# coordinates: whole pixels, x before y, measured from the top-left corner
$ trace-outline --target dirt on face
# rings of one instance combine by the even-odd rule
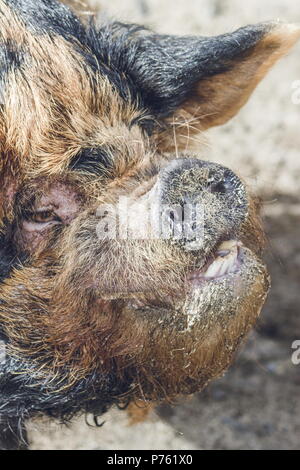
[[[264,243],[257,203],[247,186],[235,173],[219,164],[203,161],[187,148],[190,135],[227,121],[239,110],[273,63],[293,45],[299,34],[297,28],[270,23],[246,27],[227,35],[207,39],[167,37],[115,23],[90,31],[66,9],[54,2],[51,16],[46,3],[37,19],[8,0],[3,3],[3,38],[9,46],[10,60],[4,78],[4,104],[2,112],[2,236],[1,331],[8,353],[4,374],[3,393],[6,415],[13,416],[17,407],[20,416],[27,417],[41,412],[66,419],[81,410],[99,415],[113,404],[143,399],[158,402],[198,391],[228,367],[238,346],[255,322],[266,297],[269,281],[261,256]],[[194,211],[200,207],[203,215],[201,237],[194,233],[176,233],[178,227],[187,225],[185,206],[190,208],[194,229]],[[125,235],[119,219],[133,214],[136,206],[143,206],[142,216]],[[166,46],[174,58],[174,63],[162,65]],[[142,238],[131,237],[148,215]],[[52,20],[57,8],[57,15],[65,15],[65,29]],[[17,393],[6,401],[13,382]],[[168,237],[162,236],[161,225],[167,225]],[[113,237],[104,235],[111,227]],[[187,64],[182,59],[183,50],[187,56]],[[126,208],[119,203],[126,198]],[[199,66],[205,57],[205,67]],[[22,395],[22,407],[17,406]]]

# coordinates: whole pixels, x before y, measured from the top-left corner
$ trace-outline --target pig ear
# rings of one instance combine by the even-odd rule
[[[273,64],[290,49],[300,36],[300,26],[272,22],[243,27],[234,32],[214,37],[180,37],[156,35],[149,33],[139,38],[131,71],[134,80],[141,92],[144,103],[156,117],[163,119],[165,123],[172,124],[172,134],[177,128],[179,134],[195,132],[224,123],[235,115],[246,102],[255,88]],[[190,126],[184,124],[190,122]]]

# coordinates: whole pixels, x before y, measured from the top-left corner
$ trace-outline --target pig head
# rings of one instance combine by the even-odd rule
[[[225,122],[235,115],[276,60],[286,53],[300,36],[299,29],[291,25],[268,23],[249,26],[217,37],[183,37],[159,35],[139,26],[116,23],[86,26],[65,6],[53,0],[0,0],[0,87],[1,93],[0,138],[0,338],[6,354],[0,365],[0,414],[7,419],[44,413],[65,420],[82,411],[100,414],[112,405],[140,399],[157,402],[196,392],[228,367],[239,344],[256,321],[267,294],[269,283],[267,271],[260,259],[264,239],[257,213],[257,203],[239,176],[221,165],[202,160],[188,149],[193,135]]]

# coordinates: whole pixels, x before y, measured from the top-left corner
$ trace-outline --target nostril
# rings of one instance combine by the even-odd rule
[[[230,190],[230,185],[229,185],[224,181],[218,181],[220,182],[215,182],[210,184],[208,187],[208,188],[212,193],[225,194]]]

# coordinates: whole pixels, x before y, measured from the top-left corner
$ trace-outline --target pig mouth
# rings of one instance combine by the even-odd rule
[[[164,302],[160,304],[159,297],[159,292],[156,292],[157,296],[149,294],[144,292],[142,295],[134,294],[131,299],[128,294],[123,296],[129,301],[129,305],[135,310],[142,308],[168,308],[172,310],[182,308],[186,301],[198,293],[205,290],[206,294],[213,285],[227,287],[232,286],[236,283],[242,288],[243,283],[240,282],[243,276],[249,267],[247,262],[252,259],[252,252],[245,247],[241,241],[233,239],[218,243],[208,256],[199,269],[191,268],[185,275],[183,280],[181,289],[176,294],[174,298],[164,294]],[[135,301],[131,302],[132,298]]]
[[[157,326],[171,327],[182,333],[189,333],[204,325],[207,320],[209,325],[211,320],[216,324],[235,318],[240,318],[244,315],[251,315],[256,318],[265,299],[270,285],[267,271],[262,261],[245,245],[240,240],[228,239],[230,240],[217,242],[215,246],[204,260],[200,260],[201,264],[198,268],[194,266],[187,270],[177,291],[172,290],[168,291],[159,289],[141,294],[123,295],[123,312],[129,315],[133,314],[143,321],[155,321]]]
[[[210,255],[204,266],[200,269],[194,270],[189,273],[186,278],[187,283],[192,287],[201,287],[204,283],[211,282],[215,282],[223,280],[227,277],[235,277],[241,270],[243,262],[243,243],[237,240],[229,240],[221,243],[216,247],[212,255]]]
[[[201,266],[196,268],[192,266],[182,274],[182,277],[177,287],[177,291],[173,290],[171,285],[167,290],[163,284],[161,286],[165,302],[169,301],[172,306],[180,300],[184,296],[188,296],[192,290],[204,288],[210,284],[222,282],[228,282],[232,283],[240,277],[245,269],[245,263],[252,254],[244,245],[241,241],[234,239],[218,242],[215,246],[205,258],[205,260],[200,261]],[[152,290],[147,289],[138,291],[133,289],[125,292],[117,291],[105,293],[101,293],[101,297],[107,300],[112,300],[121,299],[125,300],[138,299],[144,303],[157,301],[161,291],[157,288]],[[171,300],[173,294],[175,299]],[[170,299],[167,298],[170,294]]]

